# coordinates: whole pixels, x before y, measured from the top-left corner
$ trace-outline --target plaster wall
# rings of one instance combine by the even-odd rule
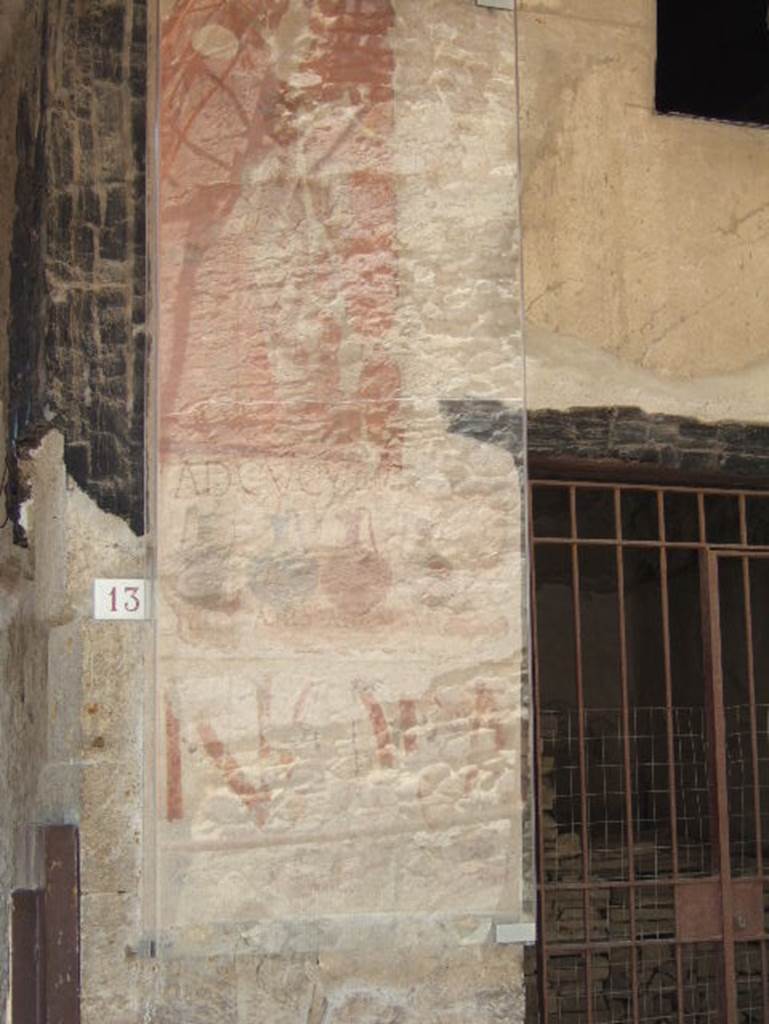
[[[765,129],[654,114],[655,0],[631,0],[620,5],[599,0],[521,0],[520,11],[524,257],[526,282],[529,400],[531,407],[567,408],[573,405],[636,405],[650,411],[691,415],[706,419],[767,419],[766,389],[769,378],[769,328],[764,281],[769,252],[769,191],[763,171],[769,139]]]

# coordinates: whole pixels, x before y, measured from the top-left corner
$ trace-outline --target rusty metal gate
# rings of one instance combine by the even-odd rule
[[[529,1020],[551,1024],[769,1024],[769,622],[769,497],[766,493],[535,480],[530,490],[533,554],[536,762],[538,810],[538,875],[540,928],[534,997],[529,999]]]

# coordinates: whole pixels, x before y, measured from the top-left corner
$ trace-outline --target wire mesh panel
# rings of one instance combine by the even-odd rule
[[[586,978],[588,961],[585,955],[568,954],[551,957],[548,964],[548,976],[550,980],[551,990],[548,1001],[549,1009],[545,1018],[546,1024],[579,1024],[587,1019],[589,1000]]]
[[[638,1020],[644,1024],[675,1024],[678,1020],[678,1012],[680,1005],[677,964],[675,947],[667,944],[661,945],[654,944],[642,947],[639,951],[639,1007]]]
[[[724,1024],[723,1007],[724,1003],[722,989],[724,981],[723,972],[722,953],[720,943],[683,945],[683,985],[680,995],[683,1011],[683,1020],[689,1024]]]
[[[763,946],[761,942],[739,943],[736,948],[736,972],[737,1006],[740,1024],[764,1024],[764,1015]]]
[[[538,844],[541,941],[537,961],[530,959],[529,1020],[542,1022],[695,1024],[769,1021],[768,947],[769,879],[764,882],[764,849],[769,853],[769,638],[759,626],[769,610],[769,497],[754,492],[544,481],[532,485],[538,808]]]

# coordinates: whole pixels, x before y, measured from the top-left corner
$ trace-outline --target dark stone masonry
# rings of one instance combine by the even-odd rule
[[[101,508],[125,519],[138,534],[144,531],[144,428],[147,348],[146,319],[145,148],[147,42],[147,0],[50,0],[45,6],[41,39],[41,76],[33,89],[20,95],[17,134],[19,153],[11,275],[9,435],[11,464],[54,426],[64,434],[67,471]],[[11,519],[18,496],[9,499]]]
[[[532,471],[579,473],[593,471],[600,475],[634,473],[640,470],[664,480],[674,478],[704,484],[713,481],[769,486],[769,425],[728,421],[705,423],[693,418],[647,413],[636,407],[575,407],[565,410],[540,409],[529,411],[527,418],[526,447]],[[520,407],[491,400],[446,400],[441,406],[450,431],[505,448],[516,458],[521,448],[523,425]]]
[[[705,483],[717,479],[744,483],[749,480],[755,485],[769,484],[769,425],[730,421],[707,423],[691,418],[661,414],[647,414],[637,407],[575,407],[563,411],[535,410],[528,416],[528,454],[535,467],[538,459],[565,459],[605,465],[618,470],[641,467],[664,478],[679,477]]]

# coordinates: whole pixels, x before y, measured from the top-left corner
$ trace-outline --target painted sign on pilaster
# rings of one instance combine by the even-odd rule
[[[495,922],[531,919],[524,823],[526,759],[525,626],[521,448],[523,404],[519,282],[514,43],[486,13],[462,0],[214,0],[206,5],[179,0],[162,4],[160,87],[157,678],[155,881],[160,948],[308,948],[364,941],[485,941]]]

